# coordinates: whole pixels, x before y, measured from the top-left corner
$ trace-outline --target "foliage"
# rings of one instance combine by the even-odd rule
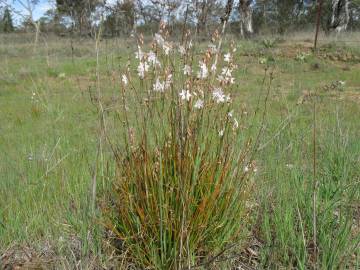
[[[6,33],[9,33],[14,31],[14,27],[11,13],[9,8],[7,6],[4,10],[3,15],[0,21],[0,27],[2,28],[1,30]]]
[[[82,35],[84,31],[89,31],[91,24],[91,15],[99,5],[103,4],[103,0],[74,0],[76,1],[70,0],[56,0],[57,11],[61,14],[68,16],[73,19],[75,25],[79,30]]]
[[[267,49],[274,48],[276,45],[277,40],[273,39],[275,40],[269,39],[263,39],[262,42],[263,46]]]
[[[188,1],[172,0],[164,1],[120,0],[108,2],[101,0],[78,0],[74,1],[66,0],[56,0],[56,12],[57,19],[55,24],[46,24],[44,28],[48,31],[57,33],[77,30],[82,34],[90,34],[91,30],[98,27],[100,21],[103,21],[103,29],[105,34],[109,36],[129,35],[135,25],[150,34],[155,33],[160,21],[165,21],[169,26],[169,32],[174,36],[178,35],[186,23],[186,28],[196,30],[197,34],[210,36],[217,27],[224,12],[226,1],[216,0],[204,0]],[[316,1],[292,0],[281,1],[277,0],[251,0],[247,1],[234,1],[230,22],[235,33],[239,35],[246,24],[245,20],[249,23],[248,27],[253,28],[256,33],[272,33],[285,34],[295,30],[313,29],[316,22],[317,7]],[[360,2],[354,0],[349,3],[350,17],[348,29],[355,30],[360,28]],[[323,6],[321,20],[322,29],[327,33],[329,29],[329,21],[332,11],[331,1],[324,1]],[[39,1],[30,1],[32,11]]]
[[[118,36],[122,34],[129,35],[132,30],[133,30],[135,21],[135,7],[134,2],[130,0],[122,1],[122,2],[118,1],[112,6],[108,7],[109,13],[103,23],[104,33],[105,35]]]
[[[48,9],[45,14],[39,19],[41,32],[46,33],[53,32],[53,33],[61,35],[61,34],[66,33],[67,30],[65,26],[62,22],[62,16],[58,13],[56,9]]]
[[[295,60],[301,62],[305,62],[307,59],[309,55],[310,54],[308,54],[304,52],[300,52],[295,56]]]

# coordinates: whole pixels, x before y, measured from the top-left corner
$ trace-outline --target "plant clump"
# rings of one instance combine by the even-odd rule
[[[188,33],[186,33],[183,44],[175,44],[168,41],[166,28],[163,24],[151,44],[150,49],[146,53],[141,36],[138,40],[138,49],[136,53],[136,68],[129,63],[121,78],[122,108],[119,112],[119,118],[124,127],[122,135],[112,141],[117,167],[117,172],[113,192],[106,213],[108,226],[125,245],[133,261],[141,267],[148,269],[180,269],[204,263],[244,238],[247,219],[247,204],[251,191],[251,175],[256,169],[252,157],[251,141],[242,134],[246,127],[246,117],[233,109],[231,92],[235,82],[233,74],[238,67],[234,62],[234,53],[236,49],[233,43],[225,54],[220,52],[220,45],[214,44],[222,38],[215,32],[212,43],[199,55]]]

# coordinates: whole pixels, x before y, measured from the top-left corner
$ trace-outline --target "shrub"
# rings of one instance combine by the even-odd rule
[[[232,98],[229,94],[234,83],[233,72],[237,68],[233,60],[234,45],[230,46],[230,51],[223,55],[220,52],[220,45],[211,44],[200,56],[199,67],[194,67],[199,55],[193,46],[189,35],[185,34],[185,41],[180,46],[166,41],[166,30],[163,25],[155,37],[149,52],[143,52],[143,39],[139,38],[136,56],[138,60],[137,74],[132,74],[130,62],[122,77],[122,108],[118,113],[124,127],[122,135],[115,141],[110,140],[118,168],[109,206],[106,212],[108,226],[125,245],[134,262],[143,268],[156,269],[180,269],[205,262],[244,238],[247,219],[246,203],[251,191],[251,175],[256,169],[251,157],[251,142],[243,136],[241,131],[245,129],[245,118],[232,110]],[[220,41],[221,37],[214,35],[214,39]]]

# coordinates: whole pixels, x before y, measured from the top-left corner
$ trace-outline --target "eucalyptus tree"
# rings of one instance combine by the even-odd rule
[[[32,25],[35,30],[34,48],[34,52],[36,50],[40,33],[40,22],[35,20],[34,13],[36,8],[39,3],[39,0],[13,0],[12,11],[14,13],[20,17],[23,21],[23,23]]]
[[[332,11],[331,16],[329,22],[329,29],[334,31],[338,33],[346,30],[350,19],[349,6],[350,1],[348,0],[332,0],[331,7]]]
[[[253,34],[254,30],[253,29],[253,20],[252,16],[253,14],[253,10],[252,5],[254,4],[254,0],[239,0],[238,9],[238,10],[240,14],[240,27],[241,35],[244,37],[248,36]]]
[[[124,34],[128,35],[133,30],[135,23],[136,18],[135,17],[135,5],[134,1],[130,0],[122,0],[124,1],[117,0],[114,4],[105,6],[108,13],[104,22],[104,26],[106,34],[110,34],[112,36],[119,36],[120,34]]]
[[[1,30],[6,33],[9,33],[14,31],[14,27],[13,23],[12,16],[10,9],[7,7],[5,7],[2,17],[1,22]]]
[[[91,25],[91,15],[96,9],[98,7],[105,4],[105,0],[56,0],[56,7],[58,12],[63,15],[70,17],[73,21],[75,27],[79,30],[80,34],[86,33],[87,35]]]

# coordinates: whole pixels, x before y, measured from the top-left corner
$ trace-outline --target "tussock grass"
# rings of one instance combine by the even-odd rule
[[[142,268],[159,269],[182,269],[202,264],[235,243],[239,245],[244,239],[247,220],[246,203],[251,192],[250,176],[252,171],[256,169],[253,164],[250,138],[244,138],[241,134],[240,124],[244,130],[246,123],[238,117],[239,113],[231,109],[231,97],[227,92],[231,87],[232,72],[236,68],[231,59],[232,52],[226,54],[229,60],[219,51],[208,49],[199,58],[200,67],[196,67],[198,57],[194,56],[190,38],[178,48],[183,50],[181,58],[176,52],[177,48],[158,34],[152,45],[152,51],[145,53],[140,46],[138,50],[139,60],[138,69],[149,64],[149,72],[132,74],[133,67],[128,67],[128,72],[122,75],[122,97],[123,109],[119,118],[124,124],[123,140],[111,141],[117,165],[117,174],[108,210],[109,222],[108,227],[123,242],[135,264]],[[225,71],[229,72],[226,79],[217,77]],[[211,65],[215,65],[219,72],[210,71]]]

